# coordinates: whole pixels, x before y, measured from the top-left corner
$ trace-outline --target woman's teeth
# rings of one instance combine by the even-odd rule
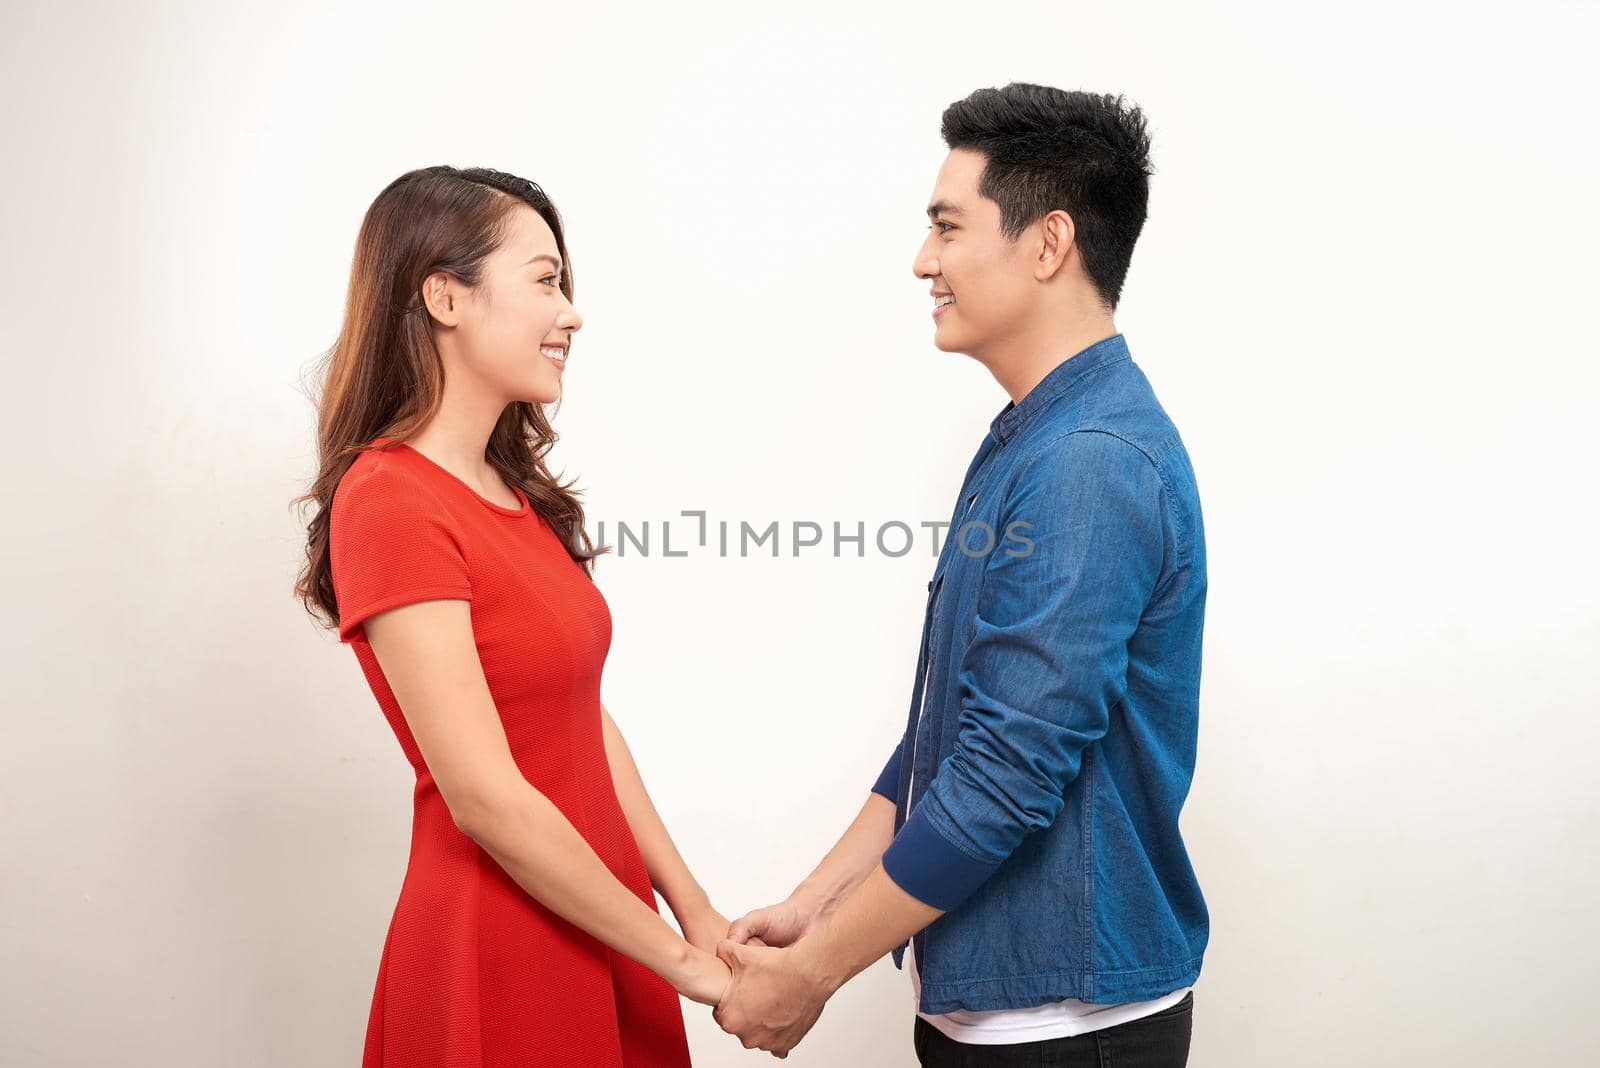
[[[566,354],[566,350],[559,348],[541,347],[540,352],[559,364],[564,365]]]

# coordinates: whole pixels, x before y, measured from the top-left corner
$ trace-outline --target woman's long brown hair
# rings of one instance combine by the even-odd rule
[[[573,276],[560,215],[538,184],[497,170],[435,166],[407,172],[384,189],[369,207],[358,234],[341,331],[334,345],[316,365],[319,471],[309,491],[291,501],[299,509],[314,501],[317,509],[309,523],[305,563],[294,590],[312,616],[331,629],[337,626],[338,612],[329,559],[329,517],[334,491],[356,457],[376,436],[387,435],[395,445],[413,437],[437,412],[443,397],[444,371],[421,296],[423,279],[440,270],[471,287],[480,283],[485,260],[502,242],[506,222],[519,203],[529,205],[551,226],[562,261],[561,291],[572,300]],[[487,442],[486,459],[552,525],[572,559],[590,574],[596,551],[583,527],[584,513],[571,482],[561,485],[546,467],[545,457],[557,438],[540,404],[520,401],[508,404]]]

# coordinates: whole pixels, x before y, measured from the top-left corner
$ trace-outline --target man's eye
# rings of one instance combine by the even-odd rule
[[[942,233],[946,232],[946,229],[954,229],[953,225],[943,221],[939,221],[934,223],[930,224],[929,229],[933,229],[936,227],[944,227],[938,232]]]

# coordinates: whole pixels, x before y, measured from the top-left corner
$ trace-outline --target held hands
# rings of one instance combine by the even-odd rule
[[[731,987],[731,975],[729,967],[718,957],[690,947],[688,951],[690,959],[684,964],[681,971],[673,980],[673,986],[683,996],[698,1003],[715,1007]]]
[[[725,940],[718,945],[718,957],[730,966],[732,977],[727,990],[713,1012],[714,1019],[726,1031],[738,1037],[745,1048],[760,1048],[782,1058],[805,1037],[820,1016],[832,989],[821,976],[806,964],[803,954],[798,949],[741,945]]]
[[[716,943],[729,934],[729,921],[708,902],[701,906],[688,911],[683,915],[677,917],[684,939],[692,946],[710,955],[715,955]]]
[[[822,921],[821,910],[792,900],[751,912],[732,925],[716,947],[717,956],[731,971],[731,981],[712,1014],[722,1029],[738,1037],[745,1048],[761,1048],[782,1059],[814,1026],[833,990],[820,971],[809,962],[805,953],[793,947]]]
[[[730,922],[706,900],[684,908],[681,913],[675,913],[685,941],[688,945],[687,956],[673,980],[673,985],[681,995],[695,1002],[715,1007],[729,988],[731,980],[730,967],[717,955],[717,945],[730,931]],[[750,936],[750,944],[759,947],[765,944],[758,938]]]
[[[673,984],[681,995],[701,1004],[716,1006],[728,988],[731,980],[730,968],[716,956],[716,944],[728,930],[728,921],[708,901],[684,910],[681,915],[676,914],[682,934],[689,947],[687,960],[682,973]]]

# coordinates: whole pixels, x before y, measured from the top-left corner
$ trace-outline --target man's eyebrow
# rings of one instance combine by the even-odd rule
[[[537,253],[528,260],[523,266],[531,264],[538,260],[543,259],[549,262],[557,273],[560,273],[562,264],[559,258],[547,253]]]
[[[927,209],[927,213],[930,217],[934,217],[940,214],[951,215],[959,215],[963,214],[961,209],[946,201],[941,200],[933,203]]]

